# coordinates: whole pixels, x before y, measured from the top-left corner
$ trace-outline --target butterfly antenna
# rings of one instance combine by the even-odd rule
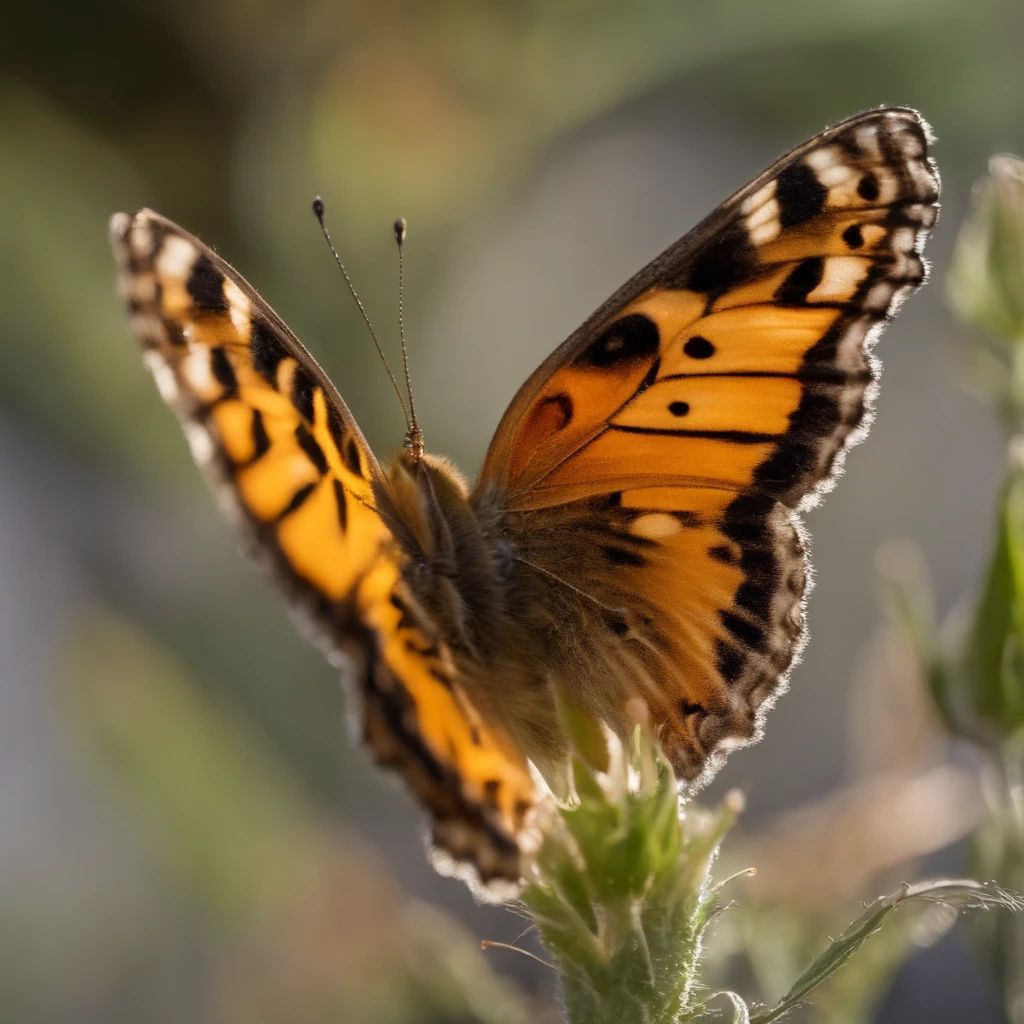
[[[313,201],[312,207],[326,241],[344,278],[350,292],[368,329],[379,356],[384,366],[401,405],[406,420],[408,433],[412,434],[413,426],[402,395],[401,390],[383,352],[371,323],[363,305],[345,268],[332,242],[324,219],[325,207],[321,196],[316,196]]]
[[[406,440],[406,447],[410,449],[416,462],[422,458],[424,447],[423,435],[417,420],[413,397],[404,327],[404,311],[403,307],[404,293],[404,243],[407,228],[406,221],[400,217],[394,223],[394,233],[398,251],[399,270],[398,275],[398,312],[404,373],[411,418],[411,422]]]

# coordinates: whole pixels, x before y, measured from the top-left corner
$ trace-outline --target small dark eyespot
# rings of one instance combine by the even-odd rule
[[[684,416],[690,411],[690,407],[688,403],[684,401],[673,401],[668,407],[670,412],[673,416],[680,417]]]
[[[842,236],[843,241],[852,249],[860,248],[864,243],[863,236],[860,225],[855,224],[851,224],[843,231]]]
[[[631,314],[611,323],[588,347],[576,360],[576,365],[597,368],[605,368],[636,363],[657,355],[660,342],[658,327],[650,318],[642,314]]]
[[[629,633],[629,625],[622,615],[610,611],[605,613],[604,618],[606,627],[616,635],[621,637]]]
[[[540,406],[553,411],[558,420],[555,430],[562,430],[571,422],[574,412],[573,403],[569,394],[563,393],[545,398],[541,401]]]
[[[684,353],[691,358],[696,359],[706,359],[712,356],[716,350],[714,344],[704,337],[699,335],[689,338],[683,347]]]
[[[857,192],[860,197],[866,201],[871,202],[877,200],[880,194],[879,184],[876,176],[871,172],[867,172],[861,179],[857,187]]]

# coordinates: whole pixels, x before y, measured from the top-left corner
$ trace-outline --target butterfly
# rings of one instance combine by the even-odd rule
[[[620,288],[528,378],[502,417],[475,485],[415,441],[381,465],[333,384],[285,324],[237,271],[196,238],[150,209],[111,218],[111,237],[132,328],[164,400],[177,412],[194,456],[254,557],[274,575],[313,637],[344,670],[362,737],[379,763],[396,770],[431,817],[433,845],[451,873],[468,872],[483,886],[518,883],[536,838],[535,810],[543,785],[564,792],[571,745],[563,714],[578,712],[623,737],[641,705],[680,781],[696,787],[711,778],[731,748],[754,742],[805,641],[806,537],[799,515],[832,486],[848,449],[868,430],[878,371],[871,347],[904,298],[926,278],[922,247],[938,213],[939,176],[927,153],[931,131],[915,110],[891,107],[861,113],[822,132],[781,158]]]

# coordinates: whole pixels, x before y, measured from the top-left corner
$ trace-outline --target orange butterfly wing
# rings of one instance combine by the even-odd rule
[[[504,527],[522,555],[523,572],[545,576],[566,629],[593,639],[581,656],[589,671],[565,662],[561,677],[575,700],[621,732],[626,726],[625,699],[642,695],[680,776],[709,778],[729,747],[757,738],[764,708],[779,691],[802,642],[806,569],[797,510],[831,486],[846,450],[866,429],[877,366],[869,351],[881,328],[926,274],[920,248],[937,215],[938,177],[927,155],[928,128],[914,111],[890,107],[861,114],[831,128],[781,159],[625,285],[539,368],[513,400],[491,445],[476,494],[505,508]]]
[[[117,215],[111,220],[111,235],[132,326],[164,399],[178,415],[195,457],[255,558],[280,580],[303,624],[332,657],[344,655],[359,705],[362,735],[380,761],[395,768],[434,817],[434,843],[456,862],[471,861],[482,880],[518,880],[525,823],[535,795],[523,757],[495,724],[485,724],[461,690],[448,650],[405,586],[401,574],[404,558],[376,509],[375,488],[382,470],[337,391],[293,334],[241,276],[196,238],[150,210]]]

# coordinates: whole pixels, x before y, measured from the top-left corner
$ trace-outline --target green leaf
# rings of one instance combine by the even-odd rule
[[[1024,909],[1024,903],[1020,896],[1010,893],[993,884],[986,885],[968,880],[951,880],[947,879],[902,886],[895,892],[876,900],[802,973],[786,995],[774,1006],[755,1013],[750,1019],[750,1024],[767,1024],[779,1020],[804,1002],[808,995],[852,957],[892,911],[914,901],[940,903],[961,910],[986,910],[1001,908],[1017,911]]]
[[[996,737],[1008,736],[1024,725],[1024,471],[1018,466],[1010,469],[1000,500],[996,545],[976,610],[965,656],[966,679],[971,706],[983,727]]]
[[[979,181],[975,187],[971,209],[962,227],[947,280],[948,293],[952,305],[964,320],[999,338],[1018,344],[1024,341],[1024,188],[1024,161],[1012,155],[998,155],[990,161],[989,176]]]
[[[990,175],[977,183],[971,208],[962,226],[947,279],[948,300],[964,321],[982,332],[970,354],[974,381],[999,413],[1009,434],[1018,434],[1024,429],[1024,160],[1003,154],[990,160]]]

